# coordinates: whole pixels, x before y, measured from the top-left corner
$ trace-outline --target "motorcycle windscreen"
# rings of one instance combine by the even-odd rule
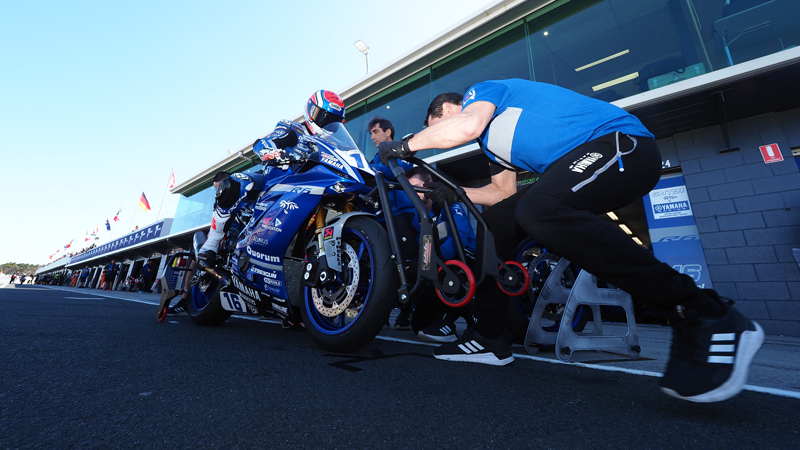
[[[353,139],[342,123],[335,122],[327,125],[322,128],[330,133],[320,137],[327,143],[341,150],[358,150],[358,146]]]

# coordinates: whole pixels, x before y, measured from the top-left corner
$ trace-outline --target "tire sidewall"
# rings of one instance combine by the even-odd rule
[[[303,287],[303,305],[301,309],[306,330],[317,344],[325,349],[340,352],[352,352],[361,348],[375,338],[385,324],[397,300],[397,271],[393,265],[386,231],[374,219],[360,216],[347,219],[343,229],[352,229],[364,236],[372,254],[373,277],[371,281],[370,297],[356,318],[347,329],[338,333],[328,334],[317,329],[310,315],[308,308],[314,308],[313,303],[309,298],[311,288]]]

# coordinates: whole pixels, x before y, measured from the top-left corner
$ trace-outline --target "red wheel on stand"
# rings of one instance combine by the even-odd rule
[[[450,267],[456,273],[460,286],[458,290],[455,294],[449,294],[436,290],[438,297],[447,305],[453,307],[460,307],[465,305],[470,302],[474,295],[476,286],[474,275],[469,267],[464,263],[458,260],[450,260],[444,264]],[[439,272],[439,281],[443,282],[444,273],[440,267]]]
[[[165,319],[167,314],[168,308],[169,307],[165,306],[157,313],[157,319],[159,322],[163,322]]]
[[[526,268],[520,263],[516,261],[508,261],[505,263],[512,270],[516,272],[518,279],[518,283],[509,289],[508,289],[498,281],[497,284],[502,291],[508,295],[513,296],[519,296],[526,292],[530,284],[530,278]],[[505,277],[505,276],[502,265],[500,268],[501,276]]]

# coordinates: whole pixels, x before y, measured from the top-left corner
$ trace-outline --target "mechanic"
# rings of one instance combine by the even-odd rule
[[[750,363],[764,341],[763,328],[734,309],[713,290],[699,289],[691,278],[677,272],[630,239],[622,230],[597,216],[622,207],[650,193],[661,176],[661,157],[652,134],[632,115],[615,106],[554,85],[515,79],[477,83],[463,95],[456,93],[441,94],[431,102],[423,125],[429,126],[408,140],[380,143],[381,160],[393,156],[405,159],[416,151],[433,148],[451,148],[478,139],[491,162],[491,182],[483,188],[464,189],[473,202],[490,207],[483,213],[495,240],[500,258],[514,260],[513,248],[527,235],[598,277],[630,293],[639,302],[664,309],[672,325],[673,337],[670,359],[661,382],[662,391],[675,397],[697,402],[717,402],[738,394],[745,384]],[[494,283],[483,283],[476,296],[474,330],[453,343],[444,344],[433,351],[437,359],[503,365],[514,361],[509,342],[502,337],[506,300]],[[540,180],[517,192],[515,169],[541,172]],[[455,195],[440,188],[437,195]]]

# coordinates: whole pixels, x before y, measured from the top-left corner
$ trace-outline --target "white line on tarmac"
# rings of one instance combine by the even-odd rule
[[[662,377],[663,375],[656,372],[644,371],[612,366],[604,366],[596,364],[588,364],[575,362],[571,363],[529,355],[525,353],[514,353],[515,358],[529,359],[535,361],[578,366],[591,369],[615,372],[621,372],[629,374],[641,376]],[[781,389],[764,387],[749,385],[745,385],[743,390],[797,399],[800,399],[800,392],[789,391]],[[438,346],[438,344],[429,343],[420,341],[378,335],[375,339],[426,346]],[[158,306],[157,302],[120,297],[103,293],[95,294],[90,294],[114,299]],[[261,319],[250,316],[234,315],[235,318],[277,324],[282,322],[272,319]],[[69,290],[53,286],[44,286],[48,288],[71,292]]]

